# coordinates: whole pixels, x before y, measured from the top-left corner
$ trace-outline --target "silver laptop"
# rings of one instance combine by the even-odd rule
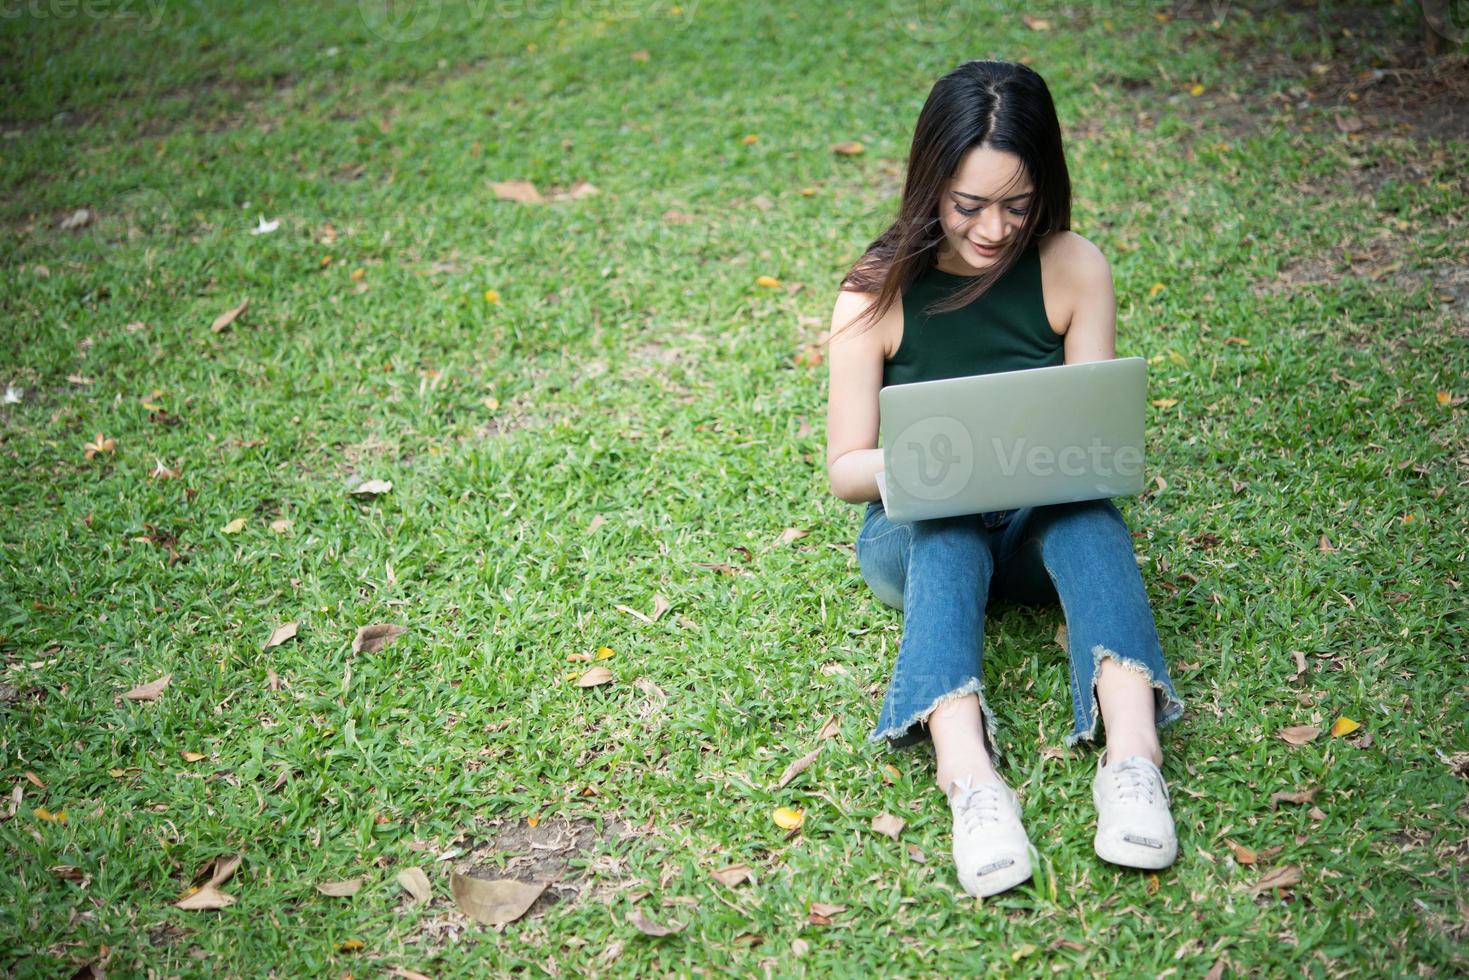
[[[879,400],[885,471],[878,475],[879,489],[888,518],[900,522],[1135,494],[1144,487],[1144,424],[1146,400],[1146,362],[1140,356],[882,387]]]

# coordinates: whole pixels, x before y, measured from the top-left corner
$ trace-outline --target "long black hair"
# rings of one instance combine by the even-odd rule
[[[864,252],[842,280],[841,288],[878,294],[876,302],[853,322],[877,321],[923,272],[936,265],[937,246],[945,239],[938,211],[943,193],[968,150],[982,146],[1017,155],[1036,192],[1020,230],[997,262],[930,312],[942,312],[967,306],[1009,270],[1035,239],[1070,227],[1071,190],[1058,121],[1050,91],[1039,74],[1023,64],[975,59],[959,66],[936,81],[919,115],[910,149],[905,186],[897,218]]]

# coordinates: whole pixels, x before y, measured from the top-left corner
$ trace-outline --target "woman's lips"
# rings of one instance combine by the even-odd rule
[[[999,254],[1001,250],[1001,246],[997,245],[993,246],[984,246],[969,239],[969,244],[981,255],[987,257],[993,257]]]

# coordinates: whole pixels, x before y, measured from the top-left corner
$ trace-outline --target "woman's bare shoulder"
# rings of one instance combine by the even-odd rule
[[[1051,233],[1040,240],[1039,245],[1043,271],[1063,282],[1090,282],[1100,275],[1110,275],[1110,267],[1105,256],[1094,243],[1077,233],[1068,230]]]

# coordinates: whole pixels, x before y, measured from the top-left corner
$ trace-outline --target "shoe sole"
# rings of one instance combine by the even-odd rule
[[[1177,843],[1157,842],[1162,846],[1154,847],[1145,844],[1128,842],[1125,838],[1097,836],[1094,840],[1094,850],[1099,857],[1108,862],[1122,866],[1146,870],[1158,870],[1171,866],[1176,859]]]

